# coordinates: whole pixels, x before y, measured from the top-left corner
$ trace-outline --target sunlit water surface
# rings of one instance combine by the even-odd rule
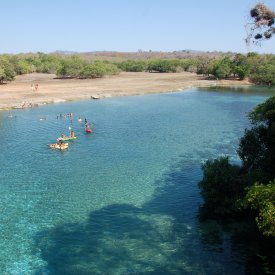
[[[217,90],[191,90],[178,93],[117,98],[43,106],[36,109],[0,113],[0,211],[0,274],[245,274],[257,247],[245,242],[232,243],[232,237],[239,228],[225,228],[213,221],[200,221],[198,213],[201,200],[197,184],[202,176],[201,165],[207,158],[214,158],[225,154],[230,156],[232,161],[238,162],[236,151],[243,129],[249,125],[246,115],[255,105],[265,100],[269,94],[257,91],[246,93],[230,90],[225,91]],[[62,133],[67,134],[70,124],[78,138],[70,143],[68,151],[63,152],[50,150],[47,146]],[[90,135],[83,133],[84,126],[75,120],[80,116],[93,123],[94,132]],[[72,124],[69,119],[56,119],[57,115],[71,112],[75,115]]]

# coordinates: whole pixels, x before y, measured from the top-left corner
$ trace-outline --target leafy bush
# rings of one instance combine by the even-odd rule
[[[231,75],[232,71],[232,63],[229,57],[226,56],[214,61],[212,64],[211,73],[215,78],[220,79],[228,78]]]
[[[257,213],[256,222],[258,227],[263,233],[263,235],[275,237],[275,180],[267,185],[256,183],[252,186],[248,188],[247,193],[245,197],[242,202],[244,208],[249,208],[255,210]]]
[[[176,60],[154,60],[149,62],[147,69],[150,72],[157,72],[164,73],[175,72],[177,71],[177,67],[179,67],[180,63],[175,61]]]
[[[258,84],[271,86],[275,85],[275,64],[265,63],[266,64],[261,64],[255,67],[255,69],[253,73],[251,73],[250,78],[253,83]]]
[[[65,59],[61,61],[59,67],[56,72],[57,76],[66,77],[78,77],[80,74],[80,72],[83,68],[85,64],[86,63],[77,56],[73,56],[68,59]]]
[[[124,62],[117,63],[118,68],[122,70],[122,71],[131,72],[141,72],[145,70],[146,68],[146,62],[142,60],[128,60],[126,61],[122,61]]]
[[[0,82],[3,83],[5,81],[12,81],[15,77],[16,74],[14,69],[12,65],[7,56],[2,56],[0,59]]]
[[[213,160],[208,160],[202,165],[203,175],[203,179],[199,183],[199,187],[201,191],[201,194],[204,200],[205,206],[207,208],[214,213],[223,215],[226,214],[231,214],[237,212],[238,208],[236,204],[237,200],[243,196],[244,186],[240,176],[240,166],[230,164],[228,157],[223,157]]]
[[[274,167],[275,163],[275,96],[268,99],[263,103],[256,106],[253,111],[249,113],[249,118],[254,127],[248,130],[246,130],[244,135],[241,139],[238,151],[238,153],[243,162],[243,168],[246,173],[250,175],[254,175],[254,182],[256,181],[267,182],[275,178],[275,171]]]
[[[101,62],[99,61],[100,62],[95,62],[91,64],[86,65],[80,72],[79,75],[82,78],[99,78],[104,76],[105,75],[110,75],[117,74],[119,71],[117,67],[113,64]]]

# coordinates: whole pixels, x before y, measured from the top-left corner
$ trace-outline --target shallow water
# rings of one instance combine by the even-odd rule
[[[0,185],[0,233],[1,239],[0,262],[0,274],[246,274],[250,257],[257,252],[258,247],[245,242],[232,243],[234,228],[223,226],[213,221],[199,221],[198,212],[201,201],[197,183],[202,178],[201,163],[207,159],[227,154],[233,162],[238,162],[236,150],[244,128],[249,125],[245,114],[257,104],[264,101],[270,93],[227,91],[207,89],[165,94],[118,98],[43,106],[37,109],[12,112],[13,118],[6,112],[0,113]],[[47,146],[63,133],[67,134],[70,124],[78,139],[70,143],[68,151],[63,152],[50,150]],[[83,127],[75,121],[79,115],[93,123],[94,132],[90,135],[84,134]],[[57,114],[74,112],[73,124],[69,119],[56,119]],[[262,267],[257,263],[257,269]]]

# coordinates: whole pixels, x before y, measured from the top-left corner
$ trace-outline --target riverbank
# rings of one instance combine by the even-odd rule
[[[123,72],[118,75],[115,75],[98,79],[56,79],[54,74],[40,74],[36,73],[17,76],[15,81],[9,83],[4,85],[0,85],[0,109],[20,108],[27,106],[35,106],[45,104],[93,98],[95,99],[118,96],[138,95],[145,94],[178,91],[184,89],[195,87],[227,86],[240,85],[249,85],[248,81],[224,80],[206,80],[194,73],[183,72],[179,73],[155,73],[139,72],[137,73]],[[38,84],[38,90],[31,88]]]

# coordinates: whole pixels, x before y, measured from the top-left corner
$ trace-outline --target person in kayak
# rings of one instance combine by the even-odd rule
[[[70,138],[74,138],[75,136],[74,131],[70,131]]]
[[[57,144],[59,147],[61,149],[63,145],[63,141],[61,140],[60,139],[57,143]]]
[[[88,123],[86,124],[85,125],[85,130],[87,133],[91,133],[92,131]]]

